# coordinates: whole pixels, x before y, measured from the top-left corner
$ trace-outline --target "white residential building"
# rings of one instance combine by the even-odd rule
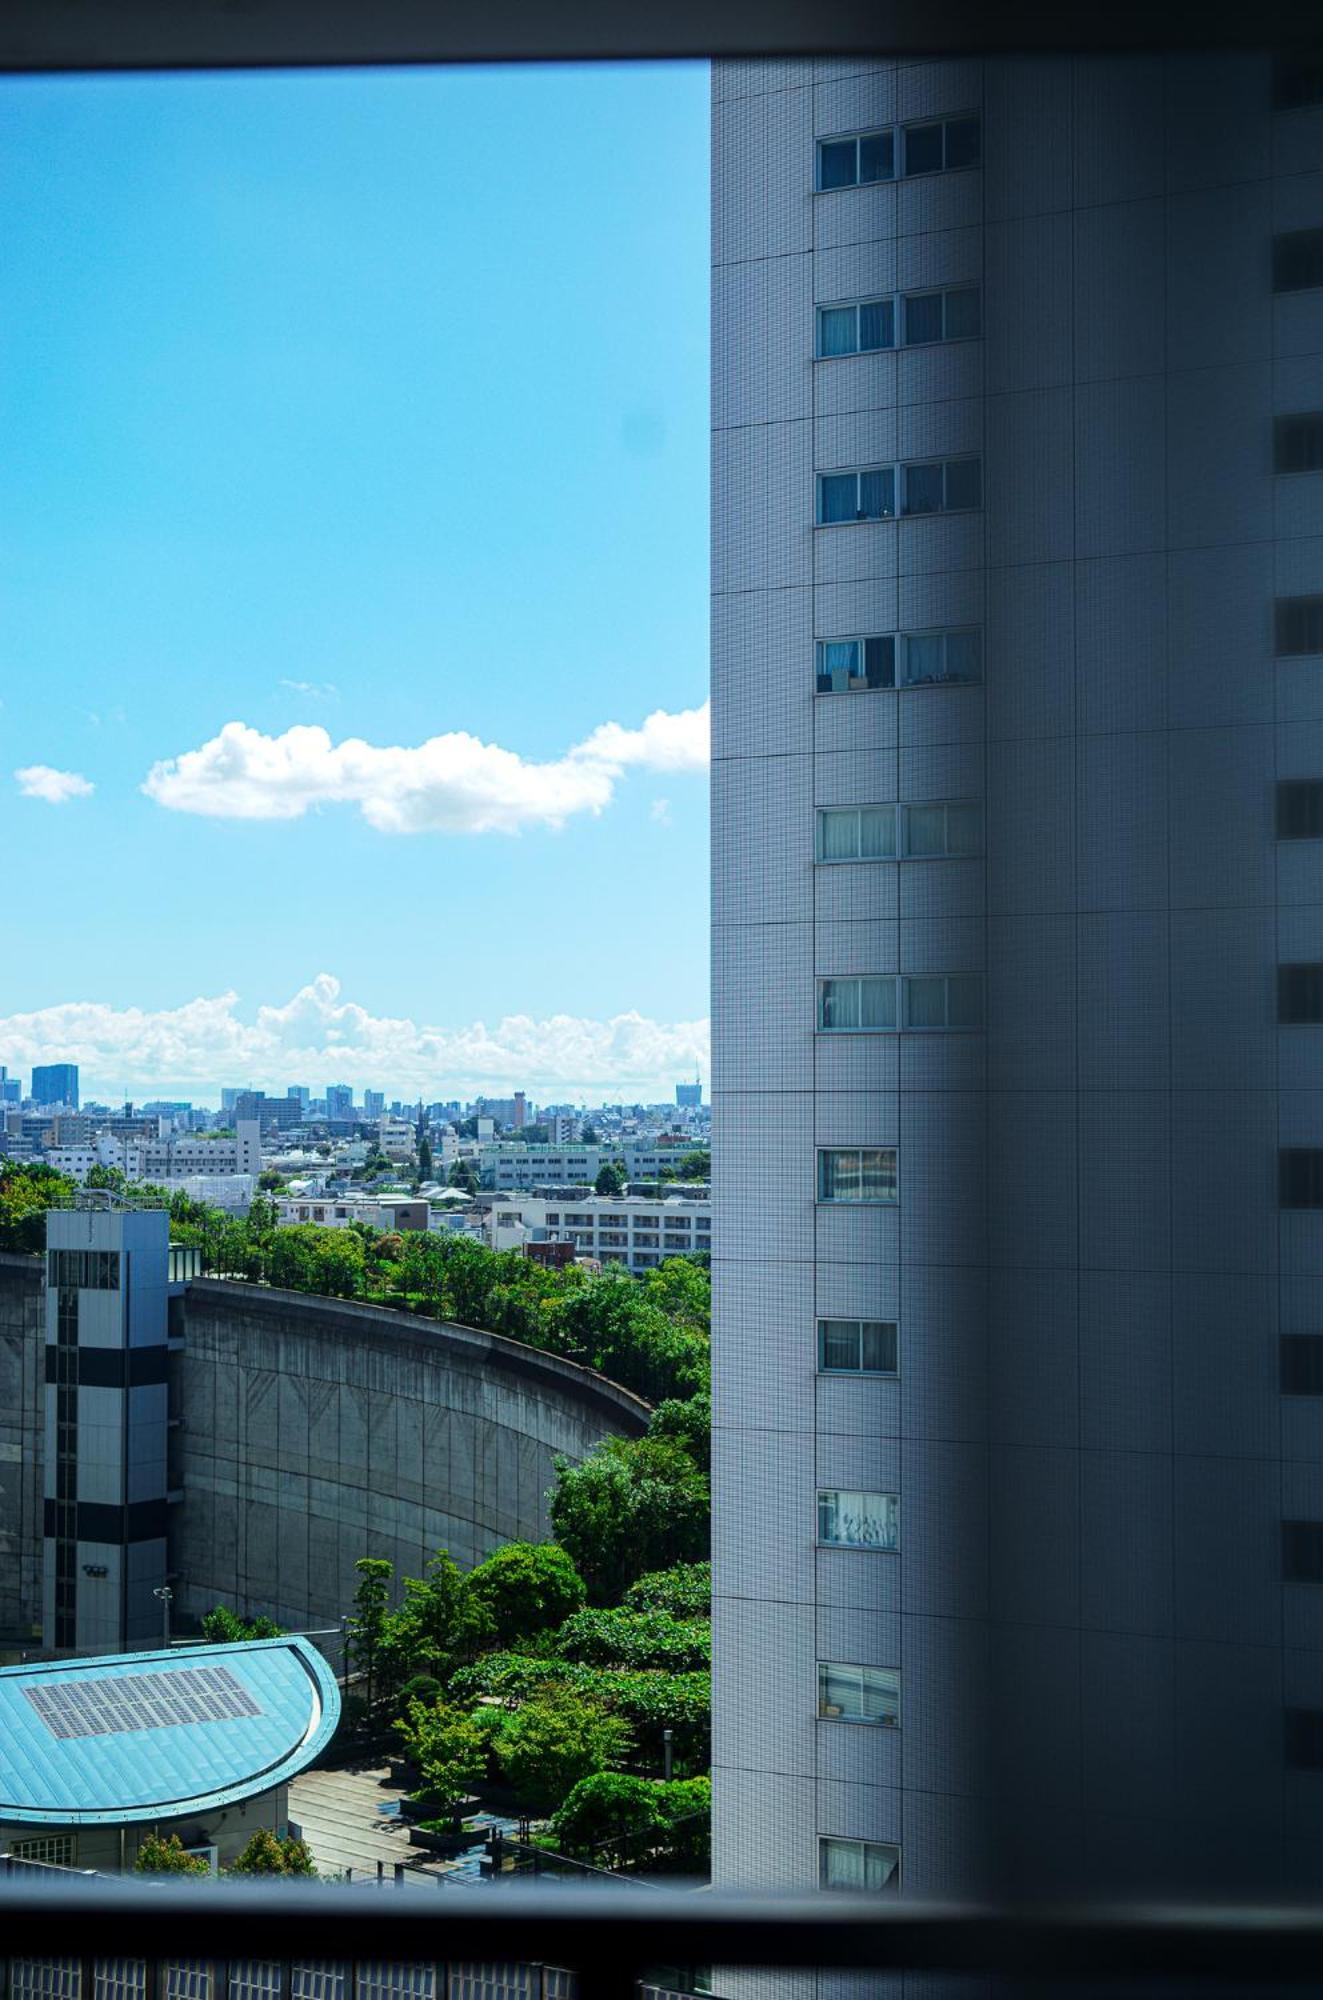
[[[596,1257],[603,1264],[621,1264],[634,1273],[655,1267],[667,1257],[711,1252],[711,1198],[673,1196],[658,1200],[629,1196],[614,1198],[591,1195],[567,1199],[522,1194],[511,1200],[497,1203],[485,1212],[486,1241],[494,1250],[521,1249],[527,1241],[572,1240],[579,1255]]]

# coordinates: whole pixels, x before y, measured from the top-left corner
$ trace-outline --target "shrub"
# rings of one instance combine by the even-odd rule
[[[486,1770],[487,1734],[463,1709],[440,1701],[429,1706],[415,1699],[408,1704],[406,1714],[393,1724],[420,1773],[422,1794],[440,1815],[454,1815]]]
[[[580,1465],[557,1459],[557,1483],[550,1503],[556,1537],[572,1556],[594,1603],[616,1603],[629,1585],[643,1575],[673,1563],[701,1561],[707,1557],[709,1537],[709,1494],[707,1481],[687,1451],[671,1439],[646,1436],[633,1442],[608,1436]]]
[[[709,1617],[711,1606],[711,1565],[705,1563],[682,1564],[643,1575],[625,1591],[623,1603],[632,1610],[663,1610],[680,1619]]]
[[[205,1856],[187,1854],[177,1833],[163,1837],[150,1833],[140,1845],[134,1863],[134,1872],[157,1875],[208,1875],[211,1870]]]
[[[557,1651],[566,1659],[588,1665],[685,1671],[709,1667],[711,1655],[711,1627],[705,1619],[677,1619],[665,1610],[590,1609],[577,1612],[563,1623],[556,1636]]]
[[[504,1546],[470,1572],[467,1580],[469,1595],[485,1615],[487,1626],[496,1644],[506,1648],[518,1640],[558,1625],[585,1604],[585,1585],[567,1551],[555,1544],[512,1543]]]
[[[261,1615],[246,1621],[228,1607],[218,1604],[201,1619],[201,1630],[204,1637],[210,1644],[237,1643],[282,1636],[284,1630],[267,1617]]]
[[[452,1694],[459,1700],[491,1694],[512,1705],[534,1698],[540,1690],[556,1686],[624,1718],[635,1737],[630,1765],[660,1774],[664,1758],[664,1729],[671,1728],[674,1759],[684,1767],[706,1769],[710,1759],[710,1675],[706,1672],[671,1673],[588,1667],[562,1661],[535,1659],[511,1653],[494,1653],[453,1677]]]
[[[498,1763],[524,1806],[537,1813],[548,1813],[558,1806],[581,1778],[622,1763],[630,1747],[630,1731],[624,1719],[567,1688],[552,1685],[539,1690],[514,1711],[503,1718],[493,1740]]]
[[[258,1829],[225,1872],[232,1876],[314,1876],[316,1871],[309,1848],[302,1839],[291,1836],[278,1836],[269,1829]]]
[[[706,1872],[710,1864],[710,1780],[705,1777],[672,1781],[645,1779],[618,1773],[601,1773],[579,1781],[555,1816],[549,1829],[557,1846],[565,1853],[595,1860],[600,1865],[693,1874]]]

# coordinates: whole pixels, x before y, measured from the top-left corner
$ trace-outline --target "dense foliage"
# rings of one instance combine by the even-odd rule
[[[619,1869],[645,1862],[650,1869],[690,1873],[706,1872],[709,1863],[710,1779],[703,1777],[670,1781],[640,1778],[626,1773],[604,1772],[583,1778],[567,1796],[550,1823],[550,1838],[560,1852]]]
[[[314,1876],[316,1871],[309,1848],[302,1838],[287,1835],[281,1836],[266,1828],[256,1830],[240,1853],[225,1871],[228,1875],[251,1876]]]
[[[134,1872],[153,1875],[210,1875],[210,1865],[204,1856],[187,1853],[177,1833],[163,1837],[152,1832],[142,1841],[134,1861]]]
[[[687,1671],[711,1666],[710,1627],[703,1619],[678,1619],[662,1610],[588,1609],[566,1619],[556,1636],[556,1651],[561,1658],[583,1664]]]
[[[439,1699],[430,1703],[413,1698],[394,1725],[419,1773],[421,1794],[427,1804],[439,1817],[455,1815],[485,1772],[487,1755],[487,1734],[466,1710]]]
[[[468,1593],[486,1617],[486,1636],[493,1645],[507,1647],[556,1627],[585,1604],[585,1585],[567,1551],[555,1544],[512,1543],[500,1548],[468,1574]]]
[[[217,1605],[201,1619],[202,1636],[211,1644],[233,1644],[282,1636],[284,1629],[265,1616],[258,1616],[245,1620],[224,1605]]]
[[[668,1569],[643,1575],[624,1594],[623,1603],[630,1608],[640,1610],[664,1610],[679,1618],[705,1618],[710,1615],[711,1597],[711,1563],[704,1562],[684,1565],[678,1564]]]
[[[0,1162],[0,1251],[24,1253],[43,1253],[45,1248],[45,1214],[50,1207],[67,1205],[73,1196],[74,1182],[46,1165]]]

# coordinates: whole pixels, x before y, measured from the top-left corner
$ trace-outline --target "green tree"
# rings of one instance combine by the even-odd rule
[[[480,1189],[480,1177],[477,1165],[471,1158],[462,1158],[453,1162],[447,1178],[447,1184],[475,1196]]]
[[[228,1607],[218,1604],[201,1619],[201,1628],[204,1638],[211,1644],[233,1644],[282,1636],[284,1629],[265,1616],[260,1615],[249,1620],[244,1620]]]
[[[466,1578],[447,1551],[439,1551],[428,1561],[422,1578],[403,1578],[403,1601],[398,1609],[385,1615],[380,1633],[378,1659],[379,1693],[384,1697],[403,1687],[411,1677],[427,1674],[445,1682],[455,1667],[472,1661],[489,1630],[482,1606],[470,1595]]]
[[[141,1843],[133,1864],[135,1872],[154,1875],[210,1875],[209,1861],[204,1856],[188,1854],[185,1850],[177,1833],[163,1837],[151,1832]]]
[[[419,1138],[417,1151],[418,1177],[420,1182],[430,1181],[433,1177],[433,1155],[429,1139],[425,1135]]]
[[[585,1124],[582,1130],[582,1143],[589,1145],[595,1145],[600,1144],[600,1135],[598,1129],[591,1124]]]
[[[709,1500],[707,1481],[687,1451],[671,1439],[646,1437],[633,1441],[607,1437],[580,1465],[557,1459],[557,1483],[551,1498],[551,1516],[557,1539],[571,1555],[595,1603],[617,1603],[627,1586],[645,1573],[673,1564],[705,1560],[708,1554]]]
[[[271,1829],[259,1828],[254,1832],[245,1846],[224,1872],[228,1875],[251,1876],[314,1876],[316,1872],[311,1853],[305,1841],[292,1836],[275,1834]]]
[[[625,1720],[585,1699],[581,1693],[551,1684],[534,1694],[516,1710],[502,1718],[493,1741],[498,1762],[522,1805],[536,1814],[552,1812],[583,1777],[619,1765],[628,1754],[632,1735]]]
[[[664,1610],[681,1619],[711,1616],[711,1567],[709,1563],[678,1564],[640,1577],[625,1593],[624,1602],[628,1608],[641,1610]]]
[[[699,1181],[706,1181],[710,1179],[711,1171],[711,1152],[706,1149],[697,1149],[682,1157],[679,1168],[679,1177],[684,1180]]]
[[[75,1191],[75,1182],[45,1165],[19,1165],[15,1163],[0,1163],[0,1251],[45,1254],[45,1216],[50,1208],[66,1206],[72,1201]]]
[[[598,1172],[594,1185],[594,1191],[598,1196],[617,1197],[625,1193],[628,1182],[626,1167],[622,1160],[603,1162]]]
[[[710,1471],[711,1445],[711,1411],[710,1396],[695,1395],[685,1399],[667,1399],[657,1405],[649,1422],[648,1435],[655,1438],[669,1438],[686,1450],[697,1466],[706,1474]]]
[[[429,1704],[414,1698],[393,1726],[401,1736],[410,1757],[418,1767],[423,1793],[438,1817],[454,1816],[486,1770],[487,1734],[469,1713],[442,1700]]]
[[[359,1578],[355,1593],[354,1608],[347,1621],[347,1645],[354,1664],[365,1677],[367,1706],[371,1710],[376,1697],[394,1572],[392,1562],[381,1558],[359,1558],[354,1565]]]
[[[85,1185],[91,1189],[104,1190],[123,1195],[128,1185],[126,1176],[121,1169],[98,1163],[90,1168],[86,1177]]]
[[[558,1850],[619,1869],[642,1866],[651,1871],[705,1872],[709,1864],[711,1789],[707,1777],[667,1781],[641,1778],[624,1773],[604,1772],[584,1778],[574,1788],[551,1821],[551,1834]]]
[[[711,1626],[706,1618],[677,1619],[669,1611],[614,1608],[583,1609],[567,1618],[555,1634],[555,1649],[561,1657],[581,1664],[683,1672],[709,1668],[711,1657]]]
[[[263,1169],[258,1178],[258,1188],[265,1192],[274,1194],[286,1186],[286,1182],[283,1176],[274,1168]]]
[[[467,1581],[470,1595],[484,1612],[492,1642],[501,1647],[509,1647],[540,1632],[556,1627],[585,1604],[586,1588],[567,1551],[555,1544],[508,1543],[470,1572]]]

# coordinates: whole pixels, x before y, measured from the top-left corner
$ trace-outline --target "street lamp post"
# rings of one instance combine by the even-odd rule
[[[171,1587],[167,1584],[154,1589],[153,1594],[162,1604],[163,1631],[163,1647],[168,1649],[171,1642],[171,1606],[173,1595]]]

